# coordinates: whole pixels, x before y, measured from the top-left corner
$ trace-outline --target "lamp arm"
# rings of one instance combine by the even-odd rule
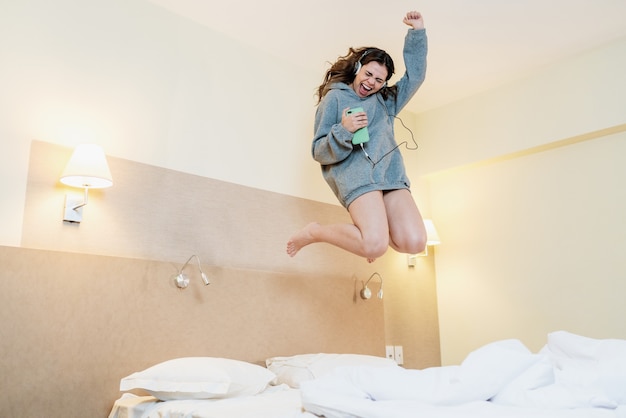
[[[88,204],[88,187],[85,187],[84,190],[84,199],[83,203],[80,204],[73,207],[72,206],[72,210],[76,210]]]
[[[191,260],[195,257],[197,257],[194,253],[193,256],[192,254],[183,265],[179,271],[179,273],[182,273]]]
[[[383,280],[382,277],[378,272],[374,272],[370,277],[365,284],[365,287],[371,281],[374,276],[378,276],[381,282],[381,288],[383,284]]]

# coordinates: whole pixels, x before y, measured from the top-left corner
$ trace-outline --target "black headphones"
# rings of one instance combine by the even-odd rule
[[[362,65],[361,61],[366,55],[372,51],[372,49],[367,49],[369,50],[365,50],[355,65],[355,69],[354,73],[355,75],[358,74],[362,67]],[[387,82],[385,81],[381,87],[381,89],[385,87],[386,87]]]

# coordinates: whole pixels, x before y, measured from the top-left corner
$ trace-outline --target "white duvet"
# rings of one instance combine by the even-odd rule
[[[302,404],[307,411],[330,418],[412,418],[416,417],[441,418],[462,417],[499,418],[518,417],[581,418],[626,417],[626,340],[596,340],[560,331],[548,335],[548,343],[538,354],[532,354],[519,340],[506,340],[487,345],[471,353],[461,365],[415,370],[393,367],[384,368],[356,367],[342,368],[327,376],[301,383]]]

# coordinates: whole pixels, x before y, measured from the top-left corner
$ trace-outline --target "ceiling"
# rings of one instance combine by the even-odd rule
[[[154,3],[249,45],[317,72],[322,76],[329,62],[346,53],[349,46],[376,46],[387,50],[395,60],[397,73],[403,71],[401,52],[403,36],[407,27],[401,21],[408,10],[422,11],[429,39],[428,71],[426,81],[408,107],[410,111],[419,112],[437,107],[526,76],[561,59],[576,55],[626,36],[626,0],[425,0],[419,1],[397,0],[385,1],[363,0],[356,1],[336,0],[274,0],[234,2],[210,0],[148,0]]]

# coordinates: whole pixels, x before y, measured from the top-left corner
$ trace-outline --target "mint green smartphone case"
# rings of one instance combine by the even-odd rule
[[[370,138],[369,137],[369,133],[367,127],[363,127],[354,132],[353,138],[352,140],[352,144],[356,145],[368,142]],[[358,107],[347,110],[347,114],[363,112],[363,108]]]

